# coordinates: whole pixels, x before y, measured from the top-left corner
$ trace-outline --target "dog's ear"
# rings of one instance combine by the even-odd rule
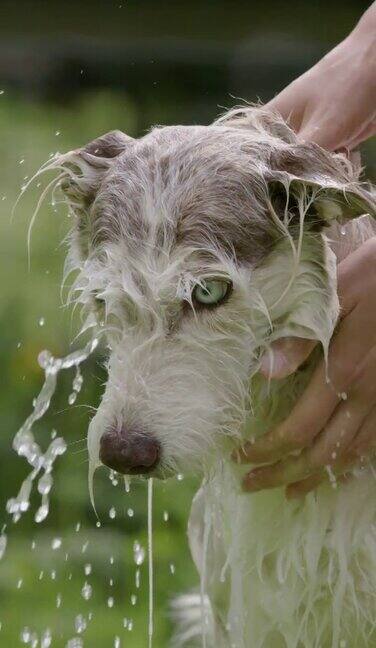
[[[127,147],[133,142],[132,138],[117,130],[97,138],[83,147],[60,156],[57,161],[57,165],[65,171],[62,175],[60,186],[67,199],[70,209],[75,215],[82,216],[83,210],[87,210],[95,198],[97,190],[103,176],[112,166],[115,158],[122,154]]]
[[[280,115],[259,105],[239,107],[228,111],[213,124],[247,131],[250,135],[250,148],[255,136],[263,141],[263,150],[269,152],[260,161],[260,168],[267,183],[268,197],[277,216],[290,223],[296,221],[295,217],[304,212],[305,219],[311,227],[328,225],[335,219],[349,219],[365,214],[376,216],[376,194],[363,183],[358,181],[360,169],[343,155],[330,153],[313,143],[302,143]]]
[[[330,153],[313,143],[301,144],[296,143],[273,148],[270,153],[268,167],[265,172],[265,177],[269,190],[270,199],[275,211],[280,216],[290,218],[302,214],[304,208],[304,217],[312,227],[330,225],[333,220],[346,220],[366,214],[376,217],[376,194],[364,183],[358,181],[359,169],[343,156]]]
[[[71,213],[76,220],[73,239],[76,243],[75,247],[81,259],[87,258],[93,241],[93,214],[91,208],[95,200],[101,183],[105,175],[109,172],[119,156],[130,146],[134,140],[120,131],[116,130],[97,138],[83,147],[58,156],[53,161],[47,168],[52,169],[57,169],[61,172],[57,180]]]

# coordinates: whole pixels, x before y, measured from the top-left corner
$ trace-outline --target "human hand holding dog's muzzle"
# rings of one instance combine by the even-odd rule
[[[280,425],[252,443],[248,442],[243,448],[234,453],[234,459],[242,463],[268,464],[252,469],[245,477],[243,483],[244,490],[251,492],[287,485],[286,494],[287,498],[302,497],[325,480],[332,480],[363,463],[376,447],[376,236],[365,243],[338,265],[338,290],[341,308],[341,321],[330,345],[327,372],[324,359],[316,367],[308,386],[288,417]],[[267,377],[277,379],[283,378],[294,372],[309,355],[315,345],[314,341],[289,338],[275,342],[273,346],[273,362],[268,354],[262,359],[261,372]]]

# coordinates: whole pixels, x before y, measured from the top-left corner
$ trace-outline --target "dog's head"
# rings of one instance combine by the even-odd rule
[[[148,473],[164,476],[174,471],[206,469],[229,440],[239,439],[250,409],[249,381],[267,344],[278,336],[296,334],[328,341],[336,318],[335,275],[321,229],[339,216],[357,216],[374,208],[370,194],[356,181],[350,164],[341,157],[329,154],[313,144],[301,144],[283,121],[257,107],[232,111],[210,126],[183,126],[156,128],[137,141],[117,131],[103,136],[83,148],[59,157],[53,164],[61,170],[60,182],[76,222],[70,252],[79,273],[75,286],[79,301],[96,314],[99,329],[106,333],[109,348],[108,379],[103,398],[89,429],[89,455],[94,466],[101,462],[122,473]]]

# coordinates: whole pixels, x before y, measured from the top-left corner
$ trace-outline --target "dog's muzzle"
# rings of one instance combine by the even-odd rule
[[[112,469],[122,474],[147,474],[153,471],[157,467],[160,457],[160,443],[151,435],[146,435],[137,430],[129,429],[123,426],[120,430],[115,427],[110,427],[105,431],[100,440],[100,451],[99,455],[102,463]]]

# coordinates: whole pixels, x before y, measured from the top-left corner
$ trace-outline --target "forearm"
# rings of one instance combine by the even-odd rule
[[[376,86],[376,0],[363,15],[357,24],[344,42],[348,44],[350,48],[356,51],[363,51],[363,56],[360,58],[363,60],[363,64],[368,70],[368,74],[371,80],[374,79],[374,89]]]

